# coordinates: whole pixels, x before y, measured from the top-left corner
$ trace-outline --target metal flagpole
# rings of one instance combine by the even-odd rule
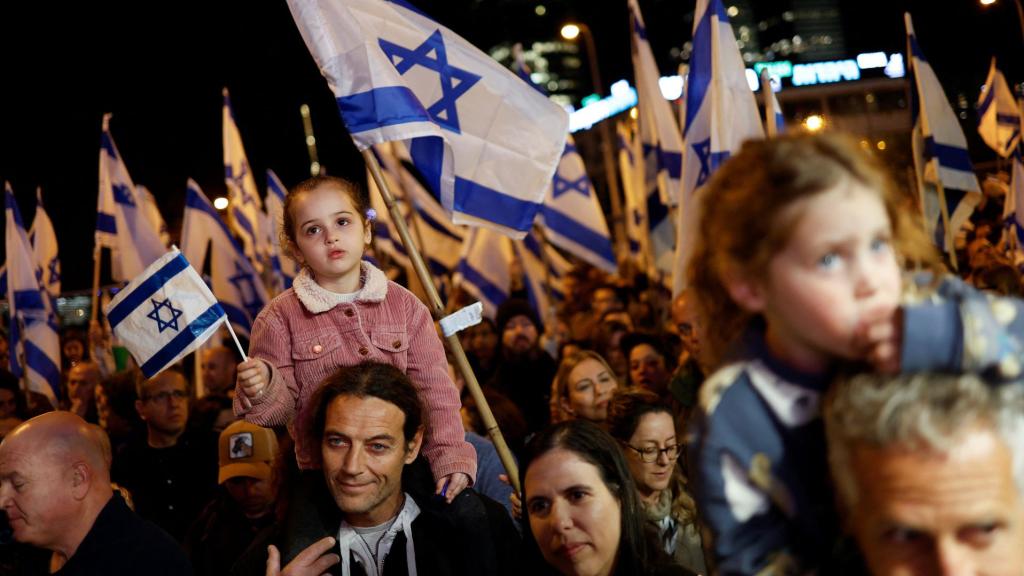
[[[372,150],[364,149],[362,155],[395,224],[417,275],[427,293],[432,314],[435,320],[440,320],[445,314],[444,306],[422,257],[412,241],[408,227],[386,182]],[[488,433],[507,472],[512,486],[517,493],[521,493],[517,466],[490,409],[482,390],[470,366],[457,334],[445,335],[451,351],[455,357],[457,366],[464,378],[467,386],[476,403]]]

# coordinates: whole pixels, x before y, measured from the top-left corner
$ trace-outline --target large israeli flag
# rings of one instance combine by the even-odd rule
[[[244,148],[234,116],[227,88],[222,89],[223,98],[222,121],[223,156],[225,171],[225,180],[229,195],[230,205],[228,212],[228,219],[232,229],[241,240],[246,256],[250,258],[257,270],[262,271],[264,261],[269,259],[270,252],[265,229],[267,224],[257,187]]]
[[[276,281],[278,293],[290,287],[299,270],[299,264],[283,253],[279,233],[281,229],[284,216],[284,202],[287,194],[287,190],[274,171],[268,169],[267,174],[268,191],[266,197],[266,210],[270,226],[267,232],[270,245],[270,262]]]
[[[32,246],[36,264],[41,271],[40,286],[50,296],[51,304],[55,302],[61,291],[61,269],[58,244],[53,224],[43,204],[41,188],[37,188],[35,214],[29,236]]]
[[[698,216],[694,195],[720,165],[746,140],[763,138],[764,134],[756,101],[746,79],[745,67],[722,0],[697,0],[693,36],[693,48],[686,85],[686,116],[684,134],[685,147],[682,206],[679,216],[681,225],[677,250],[679,255],[674,273],[674,291],[681,289],[683,272],[691,254]]]
[[[197,348],[210,337],[227,318],[225,312],[197,272],[175,247],[168,253],[153,263],[114,297],[103,309],[114,334],[129,349],[146,378],[151,378]]]
[[[616,273],[617,265],[607,223],[599,201],[587,175],[583,161],[570,135],[539,216],[550,242],[575,255],[594,266],[609,273]]]
[[[669,103],[662,95],[659,85],[660,74],[646,35],[646,30],[637,0],[629,0],[632,24],[632,60],[637,88],[641,138],[646,147],[650,148],[655,168],[657,187],[661,203],[667,206],[674,206],[679,203],[681,192],[681,177],[683,158],[683,142]]]
[[[208,247],[210,256],[210,277],[213,294],[217,297],[229,320],[236,331],[248,337],[253,321],[269,299],[262,282],[254,267],[213,206],[195,182],[190,179],[187,186],[184,216],[181,235],[182,253],[199,270],[204,269]]]
[[[462,255],[454,279],[455,286],[460,287],[482,303],[484,315],[493,319],[499,306],[509,297],[511,284],[510,269],[514,257],[513,248],[509,239],[487,228],[476,228],[468,231],[464,244]]]
[[[26,380],[30,390],[44,394],[55,408],[60,394],[60,345],[55,313],[51,300],[38,282],[42,272],[37,265],[11,186],[8,182],[5,186],[6,227],[5,238],[7,281],[7,296],[9,307],[9,355],[11,372],[18,378]]]
[[[520,239],[531,227],[563,149],[568,125],[568,115],[563,109],[524,84],[516,75],[441,25],[402,2],[384,2],[377,0],[289,0],[289,5],[300,32],[337,99],[341,115],[358,148],[363,150],[382,141],[407,140],[413,162],[457,224],[487,226]]]
[[[1014,97],[1002,72],[997,69],[995,59],[993,57],[988,75],[977,105],[979,120],[978,131],[984,141],[1003,158],[1009,157],[1015,149],[1021,138],[1021,117]]]
[[[926,223],[938,246],[945,252],[953,255],[956,235],[967,221],[981,197],[980,186],[968,154],[966,140],[957,118],[947,99],[938,79],[922,51],[913,28],[910,13],[905,13],[905,19],[911,63],[909,71],[916,89],[911,91],[911,109],[914,126],[912,141],[921,197]]]
[[[111,249],[111,276],[116,281],[127,281],[142,273],[147,266],[165,253],[166,249],[157,232],[150,223],[125,165],[109,131],[110,113],[103,116],[103,130],[101,138],[99,186],[95,239],[97,247],[107,247]]]

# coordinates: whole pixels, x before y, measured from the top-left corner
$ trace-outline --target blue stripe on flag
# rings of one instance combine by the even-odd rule
[[[712,7],[708,6],[701,18],[693,35],[693,47],[691,53],[699,58],[691,58],[687,92],[686,121],[683,136],[687,135],[690,127],[694,125],[694,120],[709,89],[712,75],[712,63],[711,59],[712,51]]]
[[[430,122],[431,120],[426,110],[411,90],[403,85],[372,89],[368,91],[337,98],[337,103],[346,126],[352,134],[392,125],[416,122]]]
[[[930,136],[925,139],[924,146],[924,154],[926,159],[937,158],[941,166],[948,168],[969,172],[973,172],[973,167],[971,163],[969,155],[966,149],[938,143],[933,139],[935,138]]]
[[[990,106],[993,102],[995,98],[995,94],[996,90],[992,87],[988,87],[990,88],[986,96],[986,97],[978,107],[977,112],[979,118],[984,116]]]
[[[580,224],[575,220],[545,205],[542,209],[546,226],[560,235],[579,244],[610,262],[615,262],[610,239]]]
[[[30,340],[26,340],[24,344],[25,360],[27,367],[31,369],[42,376],[50,386],[53,392],[55,398],[60,398],[60,370],[50,357]]]
[[[202,211],[209,215],[215,223],[219,226],[225,237],[228,238],[237,253],[242,254],[244,252],[241,246],[229,230],[214,207],[203,197],[199,191],[189,188],[186,197],[186,207]]]
[[[103,132],[101,136],[101,148],[107,152],[109,156],[116,160],[117,158],[117,154],[115,149],[113,143],[112,139],[108,132]]]
[[[996,114],[997,124],[1011,125],[1009,126],[1016,126],[1020,124],[1020,117],[1016,115],[1008,114]]]
[[[251,330],[251,322],[247,313],[242,309],[225,302],[221,302],[221,305],[224,310],[229,321],[244,331],[249,333]]]
[[[241,209],[236,205],[233,210],[233,216],[238,224],[250,237],[254,237],[255,235],[252,224]]]
[[[464,260],[458,264],[458,271],[466,281],[479,289],[483,294],[483,296],[496,306],[500,305],[507,297],[506,293],[492,283],[476,270],[470,266]]]
[[[111,185],[114,200],[116,203],[128,206],[135,207],[136,205],[133,195],[129,187],[123,184],[113,184]]]
[[[14,308],[17,312],[22,313],[29,310],[35,310],[44,311],[46,310],[41,290],[16,290],[14,294]]]
[[[226,314],[218,303],[214,303],[142,365],[141,369],[148,379],[161,370],[164,366],[172,361],[184,350],[210,327]]]
[[[97,220],[96,229],[97,231],[111,234],[117,234],[116,219],[114,215],[101,212],[97,212]]]
[[[682,154],[677,152],[667,151],[663,150],[659,144],[657,149],[659,166],[667,171],[670,178],[677,179],[681,178],[682,170]]]
[[[417,210],[418,213],[422,220],[433,229],[440,233],[453,239],[461,242],[464,239],[450,230],[444,224],[440,222],[425,210]]]
[[[529,230],[541,204],[521,200],[460,177],[455,176],[454,207],[456,211],[520,231]],[[444,141],[437,137],[422,137],[412,139],[410,151],[414,164],[426,181],[435,195],[441,190],[440,181],[441,171],[444,155]]]
[[[186,269],[189,265],[182,255],[178,255],[153,274],[142,283],[130,294],[106,315],[112,330],[144,302],[159,290],[176,275]]]

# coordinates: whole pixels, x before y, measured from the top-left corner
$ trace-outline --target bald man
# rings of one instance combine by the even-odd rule
[[[110,483],[110,446],[102,430],[70,412],[50,412],[26,421],[9,434],[0,445],[0,505],[8,516],[15,541],[52,551],[51,568],[57,575],[103,574],[116,576],[141,573],[167,575],[192,574],[191,567],[183,553],[168,535],[130,510],[119,496],[114,497]]]
[[[224,396],[233,396],[236,378],[236,365],[238,361],[233,351],[222,345],[202,350],[201,363],[203,383],[207,395]]]

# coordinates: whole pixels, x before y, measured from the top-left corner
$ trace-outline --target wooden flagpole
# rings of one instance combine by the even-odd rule
[[[769,72],[767,68],[762,69],[760,78],[765,112],[765,130],[767,138],[770,139],[777,136],[777,128],[775,118],[778,111],[775,108]]]
[[[445,314],[444,306],[422,257],[413,242],[408,227],[384,178],[379,164],[371,149],[364,149],[362,153],[364,160],[398,230],[403,244],[406,248],[416,273],[427,293],[432,314],[435,320],[440,320]],[[445,337],[456,360],[456,364],[463,376],[471,394],[475,401],[490,438],[494,444],[500,459],[508,474],[510,482],[517,493],[521,493],[517,466],[490,409],[482,390],[470,366],[457,334],[445,335]]]

